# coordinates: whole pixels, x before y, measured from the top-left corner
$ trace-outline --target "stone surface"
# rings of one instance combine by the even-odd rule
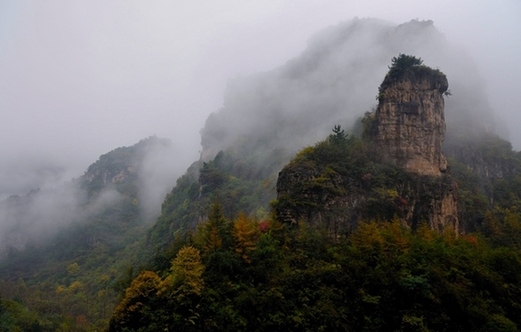
[[[398,80],[391,82],[384,81],[380,89],[379,102],[374,118],[372,137],[377,146],[378,152],[384,162],[391,162],[407,171],[422,175],[439,176],[447,169],[447,162],[442,152],[442,145],[445,134],[444,101],[443,94],[448,89],[448,83],[446,77],[438,71],[432,69],[433,75],[428,74],[430,69],[422,71],[415,71],[409,70]]]

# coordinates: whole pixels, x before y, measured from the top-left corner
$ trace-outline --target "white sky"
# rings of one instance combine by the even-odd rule
[[[487,84],[492,105],[509,126],[511,138],[516,149],[521,149],[521,83],[521,0],[483,1],[474,0],[398,1],[297,0],[259,1],[223,0],[219,1],[95,0],[74,1],[66,0],[0,0],[0,186],[18,177],[30,182],[33,169],[53,162],[67,170],[66,177],[78,176],[101,155],[117,147],[131,145],[150,135],[169,138],[179,150],[179,162],[187,166],[199,156],[200,144],[199,132],[207,116],[222,105],[223,92],[228,78],[271,69],[300,54],[312,34],[326,27],[356,17],[375,17],[401,24],[412,19],[432,19],[436,27],[451,41],[464,46],[475,59]],[[0,188],[0,194],[16,189],[10,187]]]

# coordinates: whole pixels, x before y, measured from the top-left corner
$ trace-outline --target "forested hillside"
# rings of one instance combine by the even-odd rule
[[[115,303],[116,296],[125,286],[125,280],[131,277],[133,264],[143,259],[139,257],[138,244],[143,238],[150,221],[146,201],[140,193],[143,189],[142,169],[146,163],[146,157],[158,151],[165,152],[169,142],[151,136],[130,147],[120,147],[103,155],[86,170],[85,174],[65,185],[57,191],[38,190],[23,197],[11,197],[2,203],[2,213],[11,226],[3,235],[3,256],[0,262],[0,289],[5,309],[9,314],[5,322],[12,321],[12,327],[5,330],[11,331],[16,326],[25,331],[57,331],[102,329],[107,324]],[[54,207],[43,203],[54,201],[56,210],[48,211]]]
[[[166,142],[153,138],[105,154],[62,192],[74,202],[54,206],[63,220],[39,243],[37,218],[24,212],[25,205],[46,193],[35,191],[24,197],[11,197],[4,203],[10,216],[21,216],[23,227],[12,227],[1,247],[4,254],[0,267],[0,331],[156,331],[161,330],[236,331],[516,331],[520,325],[521,253],[518,238],[521,234],[521,154],[495,132],[495,120],[473,61],[447,42],[431,21],[412,21],[398,26],[372,19],[356,19],[330,27],[312,37],[303,53],[271,71],[232,80],[226,90],[223,106],[209,116],[201,133],[201,158],[194,162],[165,197],[159,214],[151,223],[146,191],[142,189],[147,172],[138,172],[150,146],[162,146]],[[432,230],[424,218],[429,215],[430,203],[418,204],[413,225],[403,222],[413,205],[404,194],[407,185],[421,183],[418,199],[433,197],[429,188],[443,188],[441,181],[421,182],[422,177],[377,159],[367,133],[376,104],[382,97],[378,88],[388,73],[392,58],[405,53],[421,58],[433,68],[441,68],[449,81],[450,93],[445,94],[446,135],[442,146],[448,161],[445,178],[457,198],[458,229]],[[327,197],[344,197],[356,190],[364,200],[355,211],[329,205]],[[298,185],[285,192],[278,190],[280,176],[289,170]],[[349,226],[332,232],[331,224],[349,219]],[[300,212],[285,219],[283,211],[287,206]]]
[[[140,272],[125,291],[111,319],[110,331],[175,329],[221,331],[233,330],[256,331],[290,330],[295,331],[516,331],[519,324],[519,299],[521,258],[517,238],[521,229],[521,216],[516,207],[519,201],[515,187],[518,181],[521,158],[504,140],[486,133],[472,149],[472,154],[482,157],[480,170],[491,163],[504,170],[500,179],[489,172],[483,177],[463,160],[454,159],[448,165],[440,151],[437,157],[420,150],[420,156],[431,158],[442,171],[433,172],[427,161],[412,166],[407,161],[417,161],[419,151],[400,152],[409,148],[410,137],[418,145],[421,138],[428,137],[431,128],[423,117],[443,118],[443,107],[436,109],[416,107],[411,113],[411,102],[391,104],[401,111],[394,115],[382,114],[390,97],[389,80],[396,86],[413,85],[399,92],[399,96],[410,91],[425,97],[420,85],[445,75],[414,61],[395,72],[402,63],[415,57],[400,55],[394,62],[380,89],[380,103],[375,115],[369,113],[361,120],[364,131],[361,137],[349,135],[337,125],[327,138],[300,151],[278,175],[276,200],[271,202],[272,216],[249,213],[251,207],[231,198],[250,198],[248,194],[234,195],[241,178],[223,152],[201,166],[197,186],[176,187],[163,205],[163,216],[151,231],[152,236],[159,226],[170,225],[171,240],[166,243],[150,241],[162,245],[151,269]],[[210,208],[196,216],[182,212],[164,210],[179,196],[186,202],[208,203],[210,196],[214,201]],[[385,122],[391,122],[394,135],[404,126],[408,133],[390,137],[375,130]],[[450,218],[444,220],[446,192],[450,194]],[[434,126],[439,139],[443,140],[443,122]],[[176,219],[177,213],[188,218],[199,218],[198,227],[188,219]],[[381,157],[393,150],[398,151],[396,160]],[[419,104],[428,105],[430,100],[420,99]],[[419,118],[422,125],[409,122]],[[503,183],[509,183],[514,186],[506,189]],[[431,90],[440,90],[437,82]],[[385,143],[383,151],[379,143],[382,139]],[[447,91],[445,86],[437,94]]]

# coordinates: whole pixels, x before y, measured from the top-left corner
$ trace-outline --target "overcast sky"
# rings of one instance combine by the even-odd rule
[[[452,42],[466,48],[478,65],[487,83],[491,104],[508,125],[515,149],[521,149],[521,135],[518,131],[521,118],[521,0],[501,1],[456,0],[418,1],[277,0],[249,1],[237,0],[203,1],[60,0],[0,0],[0,187],[0,195],[8,193],[19,194],[46,172],[57,172],[66,178],[79,175],[102,154],[120,146],[129,146],[152,134],[171,139],[179,152],[179,162],[185,168],[198,157],[200,146],[199,132],[207,116],[222,105],[223,93],[228,79],[274,68],[299,54],[306,46],[307,38],[321,29],[356,17],[376,17],[395,23],[401,23],[416,19],[433,20],[436,27]],[[25,185],[17,187],[18,181]]]

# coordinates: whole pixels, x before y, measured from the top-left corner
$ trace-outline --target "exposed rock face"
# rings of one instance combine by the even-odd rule
[[[422,176],[424,182],[434,184],[439,180],[440,184],[432,193],[431,201],[423,214],[427,217],[432,229],[441,230],[449,228],[459,231],[456,185],[450,175],[444,174],[447,169],[447,161],[442,151],[442,145],[445,137],[444,94],[448,88],[448,82],[446,76],[438,70],[419,65],[400,70],[392,69],[387,75],[379,89],[379,104],[374,116],[371,137],[372,141],[376,144],[377,154],[383,162],[389,162],[403,169],[404,171]],[[425,197],[425,193],[419,187],[416,191],[419,197]],[[411,220],[410,214],[405,220]]]
[[[443,93],[448,89],[448,83],[445,75],[433,70],[428,68],[424,70],[407,70],[402,77],[394,81],[386,78],[380,89],[379,104],[375,114],[373,133],[373,139],[384,162],[391,162],[407,171],[422,175],[439,176],[447,169],[447,162],[442,153],[442,145],[445,133],[444,104]]]

